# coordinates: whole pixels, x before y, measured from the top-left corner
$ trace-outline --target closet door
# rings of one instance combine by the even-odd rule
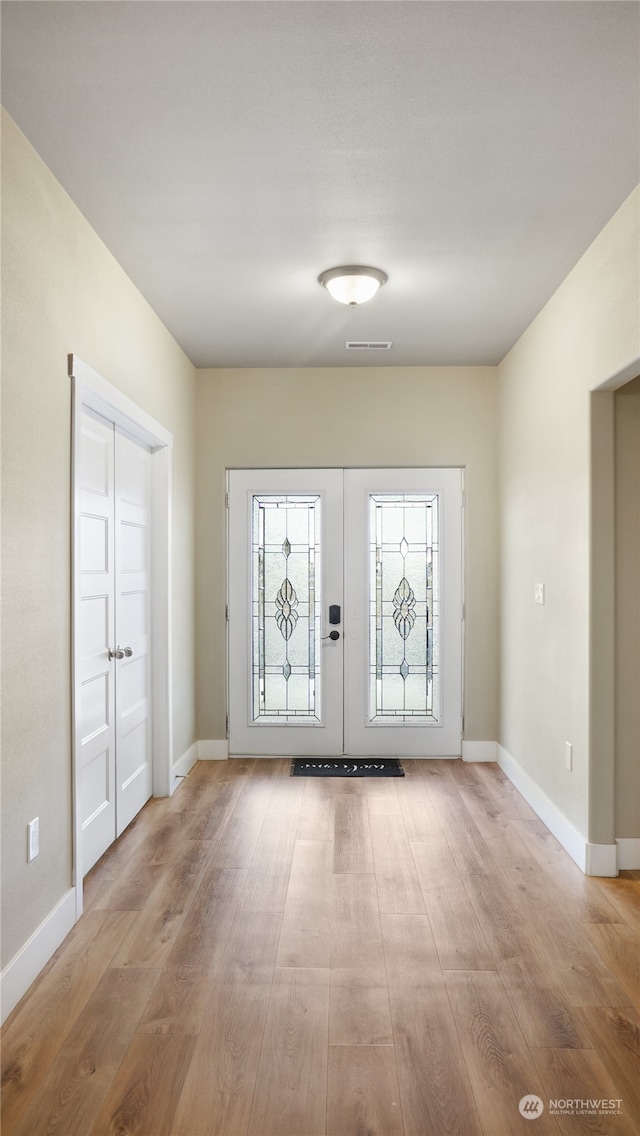
[[[90,410],[83,410],[79,480],[81,597],[77,638],[80,654],[79,718],[82,819],[82,865],[85,874],[132,820],[152,794],[150,610],[150,584],[151,452]]]
[[[117,656],[121,650],[124,657],[116,657],[116,836],[120,835],[152,794],[150,612],[151,565],[150,560],[151,480],[151,453],[141,445],[116,429],[115,434],[115,619]]]
[[[115,639],[114,506],[114,429],[112,424],[90,411],[82,410],[81,455],[79,475],[80,543],[80,607],[77,640],[80,657],[80,681],[76,711],[80,724],[79,730],[83,859],[83,870],[88,871],[115,838],[116,822],[115,765],[115,666],[109,654]]]

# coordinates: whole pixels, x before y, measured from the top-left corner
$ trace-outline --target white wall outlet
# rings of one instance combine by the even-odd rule
[[[573,761],[573,748],[571,743],[565,741],[565,766],[567,770],[572,771]]]
[[[35,818],[34,820],[28,823],[28,862],[32,861],[39,853],[39,818]]]
[[[545,600],[544,595],[544,584],[540,583],[534,585],[534,595],[535,603],[540,604],[544,604]]]

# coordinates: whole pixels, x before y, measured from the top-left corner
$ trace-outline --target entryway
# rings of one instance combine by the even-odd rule
[[[462,473],[461,469],[357,469],[231,470],[229,477],[229,746],[231,755],[335,755],[460,756],[462,727]]]

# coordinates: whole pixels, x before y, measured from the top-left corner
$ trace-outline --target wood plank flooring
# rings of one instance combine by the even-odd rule
[[[640,1130],[639,995],[640,872],[625,872],[617,880],[586,879],[495,765],[406,760],[404,780],[290,779],[288,759],[199,763],[170,800],[152,800],[84,881],[86,912],[4,1026],[2,1042],[2,1136],[503,1136],[594,1133],[603,1136],[636,1136]],[[571,1106],[571,1102],[620,1099],[617,1114]],[[519,1113],[520,1099],[536,1095],[545,1106],[534,1122]]]

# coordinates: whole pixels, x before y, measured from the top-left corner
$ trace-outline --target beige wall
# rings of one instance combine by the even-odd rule
[[[614,397],[615,429],[615,548],[616,570],[615,664],[616,836],[624,838],[640,838],[640,376],[617,391]]]
[[[74,352],[174,433],[174,744],[177,757],[194,741],[193,540],[195,374],[192,366],[46,167],[5,114],[2,119],[2,287],[3,564],[2,643],[2,885],[3,919],[2,965],[6,964],[71,886],[70,557],[70,384],[67,375],[67,353]],[[35,815],[40,817],[40,856],[26,864],[26,825]]]
[[[621,207],[500,366],[501,609],[501,744],[583,835],[602,844],[612,841],[615,833],[599,823],[599,792],[612,794],[612,785],[599,785],[597,761],[590,770],[590,719],[589,667],[590,647],[590,392],[640,354],[639,232],[639,196],[637,190]],[[567,740],[574,746],[574,772],[565,769],[564,745]],[[545,583],[546,605],[534,604],[534,583]]]
[[[249,467],[466,466],[467,496],[466,539],[466,588],[467,610],[465,682],[465,737],[474,740],[495,739],[497,724],[498,646],[497,620],[498,592],[496,449],[496,377],[494,368],[367,367],[338,369],[244,370],[211,370],[198,372],[197,635],[198,737],[223,739],[225,730],[225,469]]]

